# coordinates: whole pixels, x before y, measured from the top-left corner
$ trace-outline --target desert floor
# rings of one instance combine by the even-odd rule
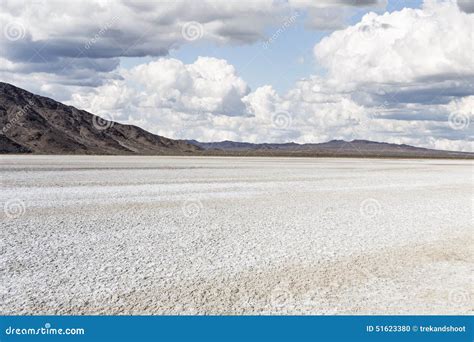
[[[0,314],[470,314],[474,313],[472,278],[474,273],[473,250],[473,163],[461,160],[430,160],[179,157],[49,156],[0,156],[0,216]]]

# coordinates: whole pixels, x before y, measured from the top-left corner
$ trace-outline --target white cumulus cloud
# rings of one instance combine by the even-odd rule
[[[346,15],[333,15],[335,6],[349,10],[353,6],[384,6],[384,1],[339,0],[315,2],[279,2],[269,1],[249,3],[223,2],[216,6],[211,3],[163,3],[120,1],[114,7],[107,3],[90,1],[79,9],[62,2],[48,12],[49,4],[36,10],[8,1],[0,12],[2,23],[15,21],[25,28],[18,39],[1,38],[0,77],[15,84],[46,93],[77,107],[121,121],[138,125],[155,133],[174,138],[198,139],[203,141],[230,140],[257,142],[321,142],[333,139],[365,139],[411,144],[426,147],[472,151],[473,127],[472,111],[474,90],[473,26],[474,16],[465,2],[427,0],[421,9],[405,9],[381,14],[367,13],[358,23],[345,27]],[[198,33],[198,38],[220,44],[252,43],[264,38],[265,27],[284,22],[286,14],[305,9],[307,26],[320,27],[326,15],[328,28],[338,28],[314,46],[315,60],[326,72],[300,79],[287,93],[279,93],[270,85],[264,85],[252,91],[233,66],[224,59],[201,57],[189,64],[165,56],[169,50],[195,41],[183,35],[182,27],[185,23],[197,22],[204,31]],[[118,69],[120,56],[155,56],[153,61],[127,69]],[[37,60],[29,60],[32,51],[45,43],[47,47]]]

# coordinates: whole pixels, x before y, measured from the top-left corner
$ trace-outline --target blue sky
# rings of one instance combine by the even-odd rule
[[[304,17],[299,17],[296,22],[287,29],[266,49],[262,48],[262,42],[257,42],[250,45],[220,45],[200,40],[182,46],[175,50],[171,50],[169,56],[180,60],[186,63],[192,63],[200,56],[214,57],[226,60],[236,68],[237,74],[247,81],[252,90],[270,83],[278,92],[283,93],[290,89],[296,81],[312,74],[323,74],[324,70],[316,62],[313,53],[313,48],[320,40],[333,31],[322,31],[305,28]],[[351,10],[347,24],[351,25],[360,21],[361,17],[370,11],[378,13],[390,12],[404,8],[419,8],[422,4],[422,0],[388,0],[387,6],[383,8],[372,7],[359,9],[355,8]],[[121,58],[121,67],[128,68],[151,61],[154,57],[144,57],[140,58]],[[266,34],[269,38],[279,27],[267,27]]]

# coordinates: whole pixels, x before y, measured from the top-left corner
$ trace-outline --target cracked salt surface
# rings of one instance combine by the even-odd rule
[[[472,291],[473,259],[473,162],[461,160],[406,160],[275,158],[60,156],[2,156],[0,166],[2,217],[0,235],[0,314],[464,314],[473,313]]]

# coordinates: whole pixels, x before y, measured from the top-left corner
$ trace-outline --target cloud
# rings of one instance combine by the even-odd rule
[[[359,23],[344,30],[337,31],[322,40],[314,49],[315,56],[322,65],[328,69],[329,77],[337,82],[348,84],[353,87],[363,83],[374,83],[378,85],[411,83],[420,81],[427,82],[445,81],[474,75],[474,62],[471,49],[465,48],[472,44],[472,32],[473,16],[461,12],[454,6],[448,3],[425,6],[425,9],[410,9],[379,15],[372,13],[366,14]]]
[[[92,2],[78,8],[62,3],[51,10],[49,23],[46,19],[47,13],[34,14],[13,3],[7,2],[8,20],[17,20],[28,29],[0,42],[9,49],[0,59],[0,77],[13,79],[15,84],[50,94],[73,105],[119,121],[138,125],[155,133],[174,138],[192,138],[204,141],[231,140],[258,142],[321,142],[333,139],[367,139],[446,149],[473,150],[472,112],[474,89],[474,63],[471,50],[474,15],[463,12],[454,1],[427,1],[421,9],[408,9],[382,14],[368,13],[357,23],[348,27],[339,24],[346,20],[343,15],[327,21],[326,26],[341,28],[314,45],[314,54],[317,61],[325,70],[324,75],[312,75],[300,80],[286,94],[280,94],[269,84],[252,91],[230,63],[222,59],[202,57],[189,64],[165,56],[169,50],[204,38],[219,44],[251,43],[264,38],[264,28],[285,21],[288,13],[304,9],[309,16],[307,25],[320,26],[318,15],[338,5],[347,10],[352,6],[384,6],[382,2],[341,0],[314,2],[270,2],[223,3],[218,9],[211,3],[162,3],[121,1],[115,7]],[[155,60],[129,69],[116,69],[118,56],[146,56],[155,56]],[[39,49],[44,53],[30,61],[28,55]],[[74,55],[78,46],[80,55]]]
[[[92,0],[82,1],[80,6],[72,6],[68,2],[56,0],[41,1],[35,0],[23,1],[3,0],[0,12],[1,31],[0,42],[1,58],[16,64],[15,72],[44,72],[52,74],[61,74],[76,66],[98,72],[109,71],[117,66],[117,59],[121,57],[159,57],[168,55],[171,50],[198,40],[207,41],[218,44],[250,44],[267,39],[266,32],[267,28],[281,26],[286,17],[293,16],[296,10],[307,11],[309,23],[313,15],[318,23],[310,26],[320,29],[329,29],[341,26],[341,22],[346,16],[332,20],[321,20],[320,16],[329,6],[332,14],[339,8],[375,5],[378,1],[322,1],[316,6],[311,2],[283,2],[268,0],[253,2],[177,1],[169,2]],[[80,83],[83,78],[79,77],[76,82]],[[323,12],[313,10],[317,8]]]
[[[353,12],[354,7],[366,7],[383,9],[386,5],[386,1],[378,0],[323,0],[319,1],[303,0],[289,0],[289,3],[292,8],[298,9],[302,9],[306,11],[306,19],[305,26],[308,28],[318,30],[330,30],[341,29],[347,26],[347,24]]]
[[[393,142],[414,142],[422,146],[450,149],[472,150],[473,129],[468,119],[472,114],[463,113],[460,120],[466,123],[459,129],[453,129],[451,113],[456,113],[455,104],[469,102],[474,92],[474,61],[472,57],[472,29],[474,22],[474,16],[463,12],[452,2],[426,1],[422,9],[408,9],[380,15],[368,13],[358,23],[343,30],[337,31],[323,39],[314,47],[314,54],[319,63],[326,68],[327,74],[324,80],[313,80],[304,89],[310,89],[324,97],[333,94],[344,95],[365,108],[365,112],[372,116],[369,127],[364,127],[364,121],[354,123],[353,129],[357,134],[365,132],[366,136],[374,138],[384,135]]]
[[[460,9],[465,12],[468,13],[474,13],[474,2],[471,0],[457,0],[457,3]]]
[[[129,70],[121,70],[122,80],[115,80],[91,91],[75,93],[72,97],[71,103],[91,111],[106,115],[113,112],[113,119],[138,121],[146,119],[148,126],[166,123],[165,128],[174,121],[185,120],[193,122],[213,116],[243,116],[248,115],[243,98],[251,91],[246,83],[236,75],[234,67],[223,60],[206,57],[199,57],[193,64],[185,64],[177,59],[167,58],[161,58],[155,61],[137,66]]]

